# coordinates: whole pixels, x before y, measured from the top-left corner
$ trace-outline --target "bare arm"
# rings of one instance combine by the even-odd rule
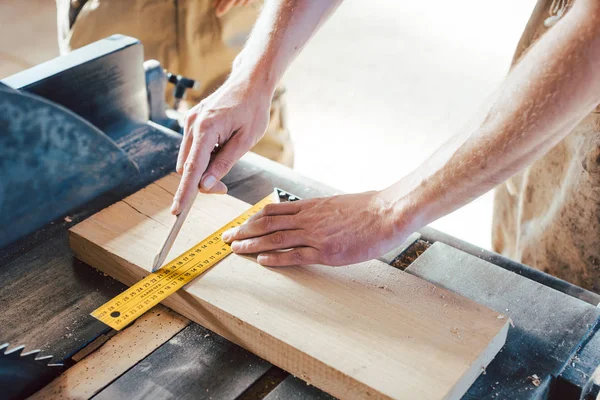
[[[253,83],[266,83],[268,88],[273,91],[287,68],[320,26],[341,2],[341,0],[328,0],[324,1],[316,0],[267,0],[259,18],[243,50],[236,59],[233,67],[233,71],[252,71],[259,81]]]
[[[244,48],[234,62],[230,77],[217,91],[190,110],[186,116],[184,135],[177,162],[177,171],[183,176],[173,202],[172,212],[177,215],[193,197],[201,182],[200,190],[207,192],[225,193],[226,188],[220,181],[238,159],[257,143],[264,134],[267,126],[271,99],[278,82],[288,66],[325,19],[331,14],[341,0],[267,0],[261,13]],[[219,152],[212,154],[218,142]]]
[[[239,253],[261,253],[258,259],[264,265],[282,265],[316,263],[342,265],[361,261],[381,255],[400,243],[410,233],[480,196],[544,154],[568,134],[600,101],[600,0],[578,0],[564,18],[534,45],[511,72],[494,96],[491,107],[473,118],[479,121],[473,129],[466,129],[452,138],[411,174],[383,191],[298,202],[290,205],[272,205],[261,212],[248,224],[224,235],[225,240],[233,241],[232,248]],[[287,252],[272,252],[284,248],[295,248]]]
[[[413,204],[418,205],[414,211],[417,216],[416,226],[422,226],[456,209],[488,191],[543,155],[560,141],[588,114],[600,103],[600,11],[599,2],[595,0],[579,0],[561,21],[530,49],[513,69],[495,95],[491,108],[475,118],[483,120],[474,130],[467,130],[455,136],[422,165],[406,178],[387,189],[390,199],[395,198],[397,203],[402,194],[407,194]]]

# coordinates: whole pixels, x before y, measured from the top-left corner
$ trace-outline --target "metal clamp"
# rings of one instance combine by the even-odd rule
[[[274,193],[278,203],[288,202],[301,200],[302,199],[295,195],[283,190],[279,188],[274,188]]]

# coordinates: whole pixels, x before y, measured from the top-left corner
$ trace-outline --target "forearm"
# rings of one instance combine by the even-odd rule
[[[458,208],[491,189],[543,155],[567,135],[600,101],[600,14],[594,0],[577,2],[562,20],[536,43],[511,72],[495,95],[491,107],[475,119],[482,121],[474,129],[466,130],[455,136],[422,165],[408,176],[383,192],[386,199],[391,202],[398,215],[399,224],[406,224],[407,219],[413,228],[417,229]]]
[[[260,15],[243,50],[234,61],[233,68],[233,73],[249,73],[256,83],[273,91],[289,65],[300,52],[310,38],[341,2],[341,0],[266,0]]]

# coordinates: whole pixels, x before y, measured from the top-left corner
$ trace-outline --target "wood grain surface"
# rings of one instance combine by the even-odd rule
[[[500,349],[505,340],[509,323],[494,311],[378,261],[372,261],[340,268],[313,266],[272,269],[262,267],[251,259],[231,255],[181,291],[164,301],[165,305],[310,383],[340,398],[459,398],[473,382]],[[98,213],[72,228],[70,235],[71,248],[78,258],[127,284],[132,284],[148,274],[155,253],[172,223],[169,207],[180,178],[170,175]],[[229,196],[199,195],[167,260],[180,254],[242,212],[249,205]]]

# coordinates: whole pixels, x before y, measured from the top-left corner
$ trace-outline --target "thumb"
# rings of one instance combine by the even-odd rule
[[[200,184],[199,188],[200,192],[210,194],[225,194],[229,191],[228,190],[227,186],[222,182],[221,181],[217,181],[212,188],[208,191],[204,190]]]
[[[220,181],[231,169],[236,162],[249,150],[249,146],[246,146],[243,137],[243,135],[238,133],[229,140],[223,147],[223,148],[214,155],[207,168],[205,173],[201,179],[200,186],[201,191],[213,193],[218,183],[224,186]]]

